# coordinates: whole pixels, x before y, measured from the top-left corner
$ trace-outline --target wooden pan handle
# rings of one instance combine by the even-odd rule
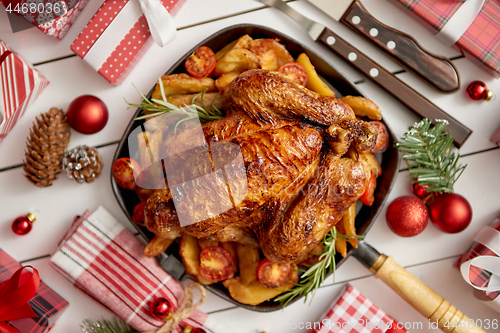
[[[382,254],[376,262],[370,269],[375,272],[375,277],[383,281],[423,315],[433,323],[438,323],[438,327],[444,332],[449,333],[486,333],[485,331],[477,327],[475,323],[449,302],[420,280],[394,261],[392,257],[388,257]]]

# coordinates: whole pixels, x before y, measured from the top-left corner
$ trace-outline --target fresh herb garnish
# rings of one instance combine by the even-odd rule
[[[204,92],[198,94],[193,97],[192,104],[183,106],[177,106],[167,101],[167,97],[165,93],[161,78],[159,78],[159,84],[162,100],[153,98],[150,100],[136,88],[141,96],[142,100],[141,104],[134,104],[126,101],[129,106],[130,107],[140,108],[147,113],[134,119],[137,120],[153,117],[163,114],[174,115],[184,115],[178,122],[175,127],[177,129],[178,125],[187,120],[199,118],[201,123],[205,123],[221,119],[225,117],[224,112],[218,109],[213,103],[209,106],[204,105]],[[194,104],[195,99],[199,96],[201,96],[202,106]]]
[[[280,295],[273,300],[279,302],[285,307],[287,303],[296,297],[305,296],[305,303],[310,294],[311,297],[311,303],[317,290],[324,281],[328,273],[333,272],[334,274],[336,267],[335,255],[336,256],[335,242],[337,238],[341,238],[345,239],[352,238],[364,238],[364,236],[346,236],[338,233],[335,227],[328,232],[322,241],[324,247],[323,251],[319,256],[319,262],[307,269],[300,277],[299,281],[294,288]]]

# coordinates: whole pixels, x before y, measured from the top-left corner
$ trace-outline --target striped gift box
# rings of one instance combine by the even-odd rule
[[[307,333],[389,333],[390,331],[403,333],[407,332],[402,325],[398,323],[350,284],[346,284],[346,288],[339,298],[334,301],[319,321],[311,323],[307,323],[310,327],[304,326],[309,329]]]
[[[462,51],[464,55],[480,64],[482,68],[486,69],[496,77],[500,77],[500,2],[497,0],[485,0],[483,7],[478,15],[455,45]],[[444,26],[457,11],[464,2],[456,0],[392,0],[407,10],[424,23],[428,27],[437,32],[441,30]]]
[[[18,54],[8,47],[4,42],[0,40],[0,143],[23,115],[27,109],[39,95],[48,84],[48,80],[29,64]]]
[[[149,309],[150,304],[155,298],[162,297],[167,298],[176,310],[183,297],[183,289],[180,283],[161,268],[156,258],[148,258],[143,255],[145,245],[103,208],[99,207],[95,212],[86,211],[80,218],[75,221],[70,229],[51,258],[51,262],[56,269],[78,288],[109,309],[124,321],[139,331],[156,331],[164,322],[152,316]],[[225,328],[202,311],[195,309],[187,319],[181,322],[181,326],[201,327],[207,332],[228,332]],[[183,330],[179,326],[175,332],[179,333]]]
[[[71,49],[112,84],[120,84],[152,44],[152,40],[147,21],[141,10],[139,2],[135,0],[106,0],[72,44]],[[180,7],[184,0],[160,0],[167,10],[173,15]]]
[[[5,322],[22,333],[38,333],[47,332],[54,324],[63,311],[68,307],[69,303],[42,281],[41,280],[37,293],[29,302],[29,304],[38,317],[19,319]],[[0,248],[0,283],[10,278],[21,266],[22,265]]]

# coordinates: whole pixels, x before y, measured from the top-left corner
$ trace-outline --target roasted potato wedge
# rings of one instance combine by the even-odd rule
[[[238,243],[236,247],[237,256],[239,265],[239,269],[241,281],[244,285],[247,285],[258,279],[257,278],[257,268],[259,264],[260,260],[260,255],[259,250],[256,246]]]
[[[217,61],[213,74],[216,76],[232,72],[237,72],[241,73],[247,70],[252,69],[256,69],[261,68],[261,64],[260,60],[258,56],[252,52],[246,49],[242,48],[233,48],[226,53],[221,59]]]
[[[349,207],[349,208],[343,215],[340,223],[342,223],[345,231],[345,235],[348,236],[356,236],[355,222],[356,212],[356,202]],[[348,238],[347,240],[353,248],[357,248],[358,240],[357,238]]]
[[[341,98],[341,100],[348,104],[353,110],[356,116],[361,117],[367,117],[372,120],[381,120],[382,118],[381,113],[381,109],[372,101],[363,97],[359,96],[352,96],[348,95]]]
[[[243,36],[236,40],[224,46],[222,49],[215,53],[216,59],[218,60],[222,58],[228,51],[234,48],[245,48],[248,44],[250,42],[254,39],[248,35],[243,35]]]
[[[180,237],[179,248],[179,255],[180,255],[187,274],[191,275],[195,278],[197,282],[206,285],[212,284],[214,282],[204,278],[204,277],[200,275],[199,266],[200,268],[200,254],[201,250],[198,244],[198,239],[190,235],[184,234]]]
[[[215,85],[219,92],[223,93],[226,88],[237,76],[241,74],[241,73],[237,71],[233,71],[233,72],[226,73],[222,75],[215,80]]]
[[[370,168],[371,172],[375,174],[378,177],[382,175],[383,171],[383,170],[380,164],[377,159],[376,155],[372,152],[370,151],[366,151],[361,154],[362,157],[366,159],[370,166]]]
[[[165,96],[169,96],[183,94],[188,94],[206,92],[213,92],[217,91],[215,84],[215,80],[211,78],[207,77],[203,78],[196,78],[184,73],[179,74],[175,74],[165,75],[161,77],[161,79],[165,94]],[[152,94],[152,98],[161,100],[162,99],[160,87],[159,83],[157,83],[154,91]]]
[[[335,241],[335,248],[337,253],[340,253],[344,258],[347,254],[347,242],[343,239],[338,237]],[[337,234],[340,234],[345,235],[345,231],[343,223],[340,223],[343,221],[339,221],[336,226],[335,226],[337,230]]]
[[[255,39],[249,42],[246,46],[246,48],[255,54],[260,58],[261,64],[261,69],[276,70],[282,65],[289,62],[293,62],[294,60],[284,45],[280,43],[278,39],[266,38],[262,38],[260,39]]]
[[[266,288],[257,280],[247,285],[241,282],[241,276],[224,281],[223,284],[229,291],[232,298],[241,303],[251,305],[256,305],[271,299],[288,290],[294,287],[294,283],[298,283],[298,271],[297,266],[293,264],[289,274],[288,283],[278,288]]]
[[[220,110],[224,108],[226,104],[226,98],[219,92],[211,92],[207,93],[184,94],[168,96],[166,101],[179,107],[185,106],[193,104],[202,107],[206,110],[211,109],[209,108],[214,107]],[[214,83],[217,84],[217,81]]]
[[[174,239],[167,239],[159,237],[160,236],[155,236],[148,244],[145,248],[144,251],[144,255],[148,257],[153,257],[166,251],[169,246],[173,243]]]
[[[306,87],[311,90],[321,95],[334,97],[335,93],[328,86],[319,76],[311,62],[308,56],[304,52],[297,57],[296,62],[303,66],[308,76]]]
[[[199,238],[198,240],[198,244],[200,248],[200,250],[202,250],[208,247],[213,246],[219,246],[219,242],[217,241],[211,240],[207,238]]]

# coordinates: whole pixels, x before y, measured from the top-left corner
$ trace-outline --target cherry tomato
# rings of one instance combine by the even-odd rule
[[[202,250],[200,254],[200,274],[205,278],[212,281],[222,281],[228,278],[232,272],[233,267],[233,260],[231,256],[228,251],[221,247],[217,246],[209,246]]]
[[[186,58],[185,63],[185,67],[187,72],[192,76],[196,78],[201,78],[209,76],[214,69],[216,64],[216,58],[213,50],[206,46],[199,46],[191,55]]]
[[[373,149],[371,150],[375,153],[383,153],[389,146],[389,133],[387,128],[384,123],[383,123],[379,121],[370,121],[370,122],[377,130],[378,134],[376,143]]]
[[[115,180],[118,185],[123,188],[129,190],[135,190],[137,187],[136,179],[138,178],[142,171],[139,163],[133,159],[127,157],[123,157],[118,159],[113,163],[112,168],[112,173]]]
[[[286,265],[274,263],[267,259],[263,259],[259,264],[257,271],[257,275],[259,282],[268,288],[277,288],[283,286],[287,281],[289,274],[291,265]]]
[[[133,222],[140,226],[145,226],[145,214],[144,210],[147,203],[147,201],[141,201],[135,206],[133,210],[132,217]]]
[[[287,76],[295,82],[303,86],[305,86],[307,82],[308,77],[306,71],[304,67],[296,62],[290,62],[284,64],[278,68],[278,72],[285,74]]]
[[[377,183],[377,177],[375,173],[371,171],[371,175],[369,183],[365,191],[360,198],[360,199],[364,205],[371,206],[373,203],[375,198],[374,197],[374,193]]]

